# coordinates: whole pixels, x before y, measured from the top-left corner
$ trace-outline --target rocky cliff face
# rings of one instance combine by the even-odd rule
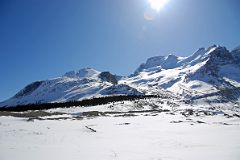
[[[99,78],[103,81],[105,81],[113,84],[117,84],[118,82],[117,78],[114,74],[113,76],[110,72],[103,72],[99,74]]]

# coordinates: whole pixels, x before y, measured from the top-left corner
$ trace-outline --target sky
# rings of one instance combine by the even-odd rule
[[[214,44],[226,46],[230,50],[240,44],[240,0],[170,0],[160,11],[153,11],[150,6],[148,0],[20,0],[0,0],[0,69],[1,73],[0,84],[0,101],[4,100],[12,96],[18,91],[31,82],[38,80],[42,80],[59,76],[70,70],[76,70],[87,67],[91,67],[101,71],[109,71],[114,74],[123,75],[128,75],[134,72],[135,69],[148,58],[152,56],[174,54],[180,56],[187,56],[192,54],[196,50],[201,47],[208,47]]]

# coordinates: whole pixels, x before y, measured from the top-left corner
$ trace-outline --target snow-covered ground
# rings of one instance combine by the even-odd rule
[[[164,101],[161,107],[155,109],[160,111],[167,108],[170,111],[157,112],[153,110],[152,112],[138,112],[139,108],[130,109],[137,102],[120,102],[116,104],[110,104],[85,108],[81,107],[77,107],[65,109],[56,109],[48,110],[44,111],[53,115],[39,119],[30,120],[25,117],[20,118],[7,116],[0,116],[0,160],[41,160],[45,159],[72,160],[95,160],[99,159],[110,160],[190,160],[210,160],[214,159],[221,160],[240,160],[240,117],[232,115],[239,112],[231,110],[216,111],[216,110],[210,112],[210,109],[205,108],[210,114],[199,111],[201,107],[195,109],[189,110],[189,106],[180,106],[173,110],[173,106],[168,102],[169,109]],[[121,113],[110,113],[103,116],[88,116],[81,118],[82,113],[91,111],[97,111],[101,112],[112,111],[124,111]],[[147,110],[152,109],[151,101],[159,106],[162,102],[151,99],[146,104],[142,99],[139,103],[145,106],[140,110]],[[54,115],[55,113],[64,113],[61,115]]]

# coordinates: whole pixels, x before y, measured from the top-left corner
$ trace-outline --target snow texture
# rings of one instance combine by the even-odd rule
[[[199,160],[212,160],[213,157],[219,160],[238,160],[240,156],[239,148],[240,135],[240,119],[236,117],[226,118],[227,109],[224,114],[222,111],[217,112],[213,111],[214,115],[201,115],[197,116],[191,115],[187,117],[180,113],[179,108],[174,112],[164,113],[144,112],[125,117],[120,114],[115,114],[115,116],[110,116],[91,118],[86,118],[79,120],[75,118],[85,111],[93,110],[104,111],[109,110],[110,105],[104,106],[99,106],[83,108],[83,107],[63,109],[48,110],[47,112],[56,113],[62,112],[66,114],[59,116],[41,117],[44,119],[30,121],[26,118],[0,117],[0,160],[29,160],[56,159],[60,160],[69,159],[75,159],[94,160],[99,159],[110,160],[114,159],[143,160],[149,159],[158,160],[190,160],[194,159]],[[133,102],[125,102],[126,105],[117,104],[111,109],[124,111],[124,107],[128,106],[134,109]],[[147,109],[147,103],[157,101],[153,99],[145,103],[145,109]],[[190,106],[180,106],[182,111]],[[68,118],[65,120],[54,120],[54,118]],[[163,106],[170,108],[172,107],[163,104]]]

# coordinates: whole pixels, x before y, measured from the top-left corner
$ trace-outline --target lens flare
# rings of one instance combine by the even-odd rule
[[[150,4],[151,8],[157,11],[159,11],[164,8],[164,6],[170,1],[168,0],[148,0],[148,1]]]

